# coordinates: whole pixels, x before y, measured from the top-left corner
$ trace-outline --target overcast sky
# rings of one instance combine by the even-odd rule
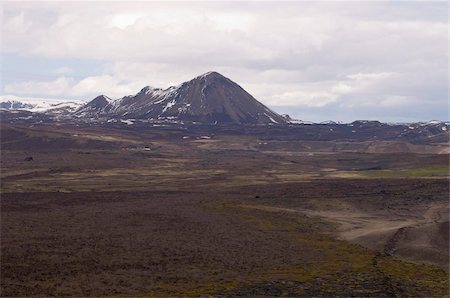
[[[268,2],[2,2],[1,73],[1,94],[8,95],[89,100],[102,93],[115,98],[137,93],[143,86],[164,87],[178,84],[208,71],[215,70],[235,81],[260,101],[280,113],[288,113],[295,118],[313,121],[371,119],[394,121],[448,120],[448,2],[283,2]]]

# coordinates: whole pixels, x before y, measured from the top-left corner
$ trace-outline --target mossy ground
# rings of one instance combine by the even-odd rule
[[[262,295],[273,294],[284,296],[356,296],[439,297],[449,295],[448,281],[448,271],[430,265],[418,264],[405,261],[370,250],[363,247],[339,240],[332,236],[335,227],[317,218],[295,213],[275,213],[267,211],[236,207],[236,202],[225,204],[211,204],[206,207],[222,212],[229,212],[235,214],[264,231],[281,233],[298,248],[299,265],[284,264],[278,268],[254,275],[251,280],[230,284],[227,290],[220,290],[218,294],[235,295]]]
[[[407,169],[387,170],[381,170],[367,171],[362,174],[365,176],[371,178],[421,178],[419,177],[426,178],[448,178],[450,174],[450,168],[447,166],[434,166],[430,167],[424,167]]]

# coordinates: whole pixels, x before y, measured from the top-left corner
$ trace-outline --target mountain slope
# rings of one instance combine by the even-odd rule
[[[84,105],[78,108],[73,114],[77,116],[82,117],[86,115],[93,115],[107,111],[106,107],[109,105],[112,100],[106,96],[104,95],[100,95]]]
[[[229,79],[216,72],[209,72],[180,85],[163,90],[158,88],[146,87],[134,96],[127,96],[117,100],[108,102],[102,101],[98,97],[81,108],[74,114],[90,117],[100,116],[133,118],[138,119],[168,119],[216,124],[226,123],[251,124],[288,123],[286,119],[260,103],[241,87]]]

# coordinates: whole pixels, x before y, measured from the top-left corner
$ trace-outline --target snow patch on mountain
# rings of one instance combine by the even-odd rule
[[[162,111],[163,113],[172,107],[176,104],[176,100],[174,99],[172,100],[166,104],[166,105],[163,109]]]
[[[159,88],[158,89],[154,89],[151,93],[151,95],[158,99],[152,103],[154,104],[158,104],[162,102],[168,98],[173,96],[176,95],[180,86],[172,86],[164,90]]]
[[[269,118],[272,123],[278,123],[278,121],[277,121],[271,117],[268,113],[264,113],[266,117],[267,116]]]

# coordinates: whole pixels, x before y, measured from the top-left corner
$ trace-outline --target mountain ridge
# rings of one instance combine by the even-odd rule
[[[313,124],[322,125],[382,125],[403,125],[429,126],[444,125],[441,130],[447,130],[450,122],[437,120],[413,122],[381,122],[374,120],[356,120],[350,123],[331,121],[316,122],[293,119],[287,114],[281,115],[273,111],[256,99],[239,85],[228,78],[215,71],[210,71],[178,85],[169,87],[165,89],[146,86],[134,95],[129,95],[117,99],[113,99],[105,95],[100,95],[88,102],[35,98],[22,98],[11,95],[0,96],[0,108],[1,112],[14,111],[28,111],[34,113],[46,114],[51,117],[57,116],[57,120],[77,119],[81,121],[96,122],[114,122],[124,120],[128,123],[135,120],[153,122],[167,121],[172,122],[187,122],[207,124],[278,124],[309,125]],[[408,129],[415,129],[412,126]]]
[[[90,102],[83,102],[63,99],[57,100],[51,99],[44,105],[40,103],[37,104],[32,101],[15,96],[10,98],[9,96],[0,96],[0,111],[6,112],[11,111],[24,111],[34,113],[46,113],[51,112],[53,108],[68,105],[66,106],[71,106],[71,110],[78,109],[85,106]],[[307,125],[351,125],[356,123],[361,124],[372,124],[377,123],[387,125],[401,125],[406,126],[415,124],[419,126],[442,125],[450,126],[450,121],[433,119],[434,120],[407,122],[402,121],[400,122],[393,122],[387,121],[387,122],[375,120],[364,120],[362,119],[354,120],[350,122],[329,120],[316,122],[292,118],[287,114],[281,114],[290,124]],[[96,98],[101,96],[107,98],[111,101],[115,100],[103,95],[101,95],[96,97]],[[153,88],[157,90],[162,88]],[[39,99],[43,101],[45,99]]]

